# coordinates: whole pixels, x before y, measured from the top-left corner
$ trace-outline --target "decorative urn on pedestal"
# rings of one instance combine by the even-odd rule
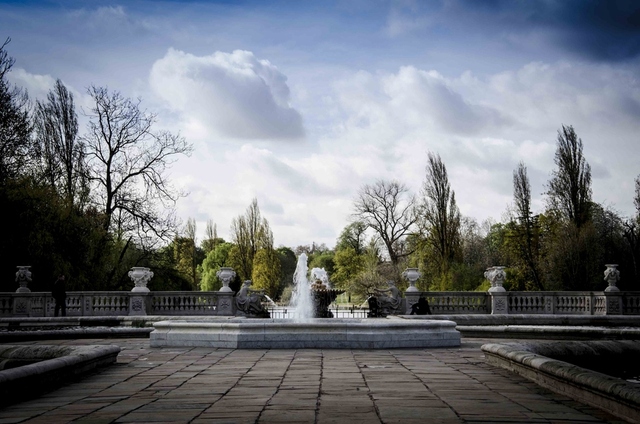
[[[402,275],[405,279],[409,281],[409,286],[406,291],[409,292],[417,292],[418,290],[416,286],[415,285],[417,280],[421,277],[421,273],[419,272],[418,268],[407,268],[402,274]]]
[[[17,266],[18,270],[16,273],[16,281],[19,285],[19,287],[16,291],[16,293],[28,293],[32,291],[26,286],[32,281],[31,276],[32,275],[30,271],[31,266]]]
[[[503,287],[506,277],[506,272],[503,270],[507,267],[501,266],[494,266],[487,270],[484,276],[488,276],[491,283],[491,287],[488,292],[504,292],[507,290]]]
[[[608,283],[608,287],[604,290],[607,292],[616,292],[620,290],[616,285],[620,278],[620,273],[617,268],[619,264],[606,264],[607,269],[604,272],[604,280]]]
[[[134,288],[130,291],[135,292],[147,292],[151,291],[146,287],[148,283],[154,274],[149,268],[143,267],[132,267],[128,274],[134,283]]]
[[[229,286],[230,282],[236,277],[235,271],[230,267],[222,267],[216,272],[216,276],[222,281],[223,287],[218,291],[223,292],[232,292],[232,290]]]

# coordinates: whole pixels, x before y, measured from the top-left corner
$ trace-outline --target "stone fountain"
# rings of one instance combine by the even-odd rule
[[[343,291],[331,288],[323,269],[312,269],[312,284],[308,280],[307,258],[304,254],[299,257],[294,279],[295,285],[291,306],[294,310],[292,319],[229,317],[211,317],[205,320],[177,320],[161,321],[154,324],[154,330],[150,335],[150,346],[155,347],[175,347],[192,346],[218,348],[237,348],[286,349],[315,348],[356,349],[450,347],[460,346],[460,336],[454,321],[421,319],[398,316],[390,316],[383,318],[333,318],[328,306]]]
[[[338,295],[344,293],[344,290],[332,289],[326,271],[322,268],[314,268],[311,270],[312,284],[307,278],[307,255],[303,253],[299,256],[294,276],[294,292],[292,297],[291,306],[294,310],[293,314],[294,320],[299,321],[314,318],[333,318],[333,314],[329,309],[330,304],[336,299]]]

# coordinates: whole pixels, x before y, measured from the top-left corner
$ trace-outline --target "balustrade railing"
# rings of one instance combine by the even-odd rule
[[[482,292],[422,292],[422,296],[427,300],[432,314],[485,314],[490,313],[490,304],[486,293]],[[408,305],[408,311],[410,312],[410,305]]]
[[[410,313],[411,307],[421,297],[425,297],[433,314],[544,314],[567,315],[640,315],[640,292],[414,292],[405,292],[405,313]],[[198,292],[184,291],[143,293],[111,291],[107,292],[67,292],[66,316],[122,316],[135,315],[180,316],[235,315],[233,292]],[[0,317],[24,316],[37,317],[53,317],[55,302],[50,293],[42,292],[0,293]],[[366,310],[341,309],[335,311],[351,317],[366,317]],[[284,318],[288,315],[285,310],[272,310],[272,318]]]

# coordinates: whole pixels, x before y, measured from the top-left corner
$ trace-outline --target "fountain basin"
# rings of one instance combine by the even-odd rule
[[[191,321],[161,321],[154,324],[154,330],[150,335],[150,347],[202,347],[244,349],[258,348],[281,349],[315,348],[324,349],[374,349],[444,347],[460,347],[460,334],[456,329],[456,322],[441,320],[410,320],[395,316],[386,318],[348,319],[333,319],[311,318],[300,322],[292,320],[237,318],[229,320]]]

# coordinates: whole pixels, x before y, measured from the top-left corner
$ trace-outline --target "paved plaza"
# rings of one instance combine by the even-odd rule
[[[348,423],[617,423],[621,421],[599,410],[546,390],[523,378],[485,363],[480,346],[489,340],[463,339],[461,348],[374,350],[269,350],[265,349],[243,350],[200,348],[150,348],[148,339],[86,339],[30,342],[40,344],[115,344],[122,347],[117,363],[37,398],[0,409],[0,423]]]

